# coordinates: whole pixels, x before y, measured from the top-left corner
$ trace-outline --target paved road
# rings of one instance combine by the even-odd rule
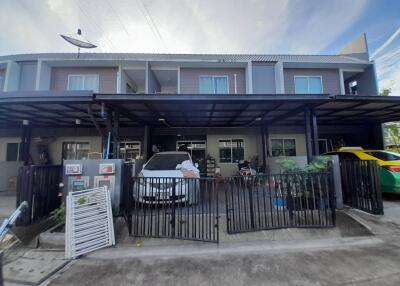
[[[222,244],[218,247],[214,245],[177,245],[166,248],[148,247],[137,248],[132,246],[98,251],[84,258],[73,261],[64,272],[57,274],[48,284],[53,286],[64,285],[167,285],[227,285],[231,286],[242,285],[368,285],[400,285],[400,226],[387,218],[400,209],[400,199],[384,203],[391,206],[386,217],[370,215],[362,212],[347,210],[361,223],[366,225],[376,236],[325,239],[311,241],[297,240],[285,242],[279,241],[268,241]]]
[[[400,225],[400,195],[388,195],[384,194],[383,198],[384,200],[383,205],[384,203],[384,217],[385,217],[391,220]]]

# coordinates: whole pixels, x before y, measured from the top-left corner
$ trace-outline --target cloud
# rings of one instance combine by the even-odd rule
[[[99,52],[162,52],[195,53],[318,53],[322,51],[354,24],[367,5],[367,0],[354,0],[349,10],[347,0],[327,1],[311,0],[307,1],[291,0],[252,0],[248,1],[236,0],[163,0],[88,0],[84,1],[76,0],[2,0],[2,8],[0,12],[0,53],[7,54],[29,52],[54,52],[75,50],[58,38],[58,33],[72,33],[79,27],[92,42],[99,44]],[[347,17],[342,17],[344,10]]]

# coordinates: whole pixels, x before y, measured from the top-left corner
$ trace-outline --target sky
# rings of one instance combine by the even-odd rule
[[[0,0],[0,55],[48,52],[76,52],[76,49],[61,39],[58,34],[74,34],[79,27],[87,39],[98,46],[93,52],[133,52],[178,53],[239,53],[262,54],[336,54],[348,42],[365,32],[367,36],[370,54],[375,62],[380,89],[390,88],[393,95],[400,95],[400,0],[156,0]]]

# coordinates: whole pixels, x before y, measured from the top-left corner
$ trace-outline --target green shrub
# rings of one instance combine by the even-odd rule
[[[66,219],[66,208],[64,202],[61,206],[55,209],[50,213],[50,217],[55,219],[59,223],[65,223]]]
[[[304,170],[307,172],[311,172],[315,173],[322,172],[326,172],[328,169],[328,164],[331,159],[329,157],[325,156],[320,156],[322,157],[318,157],[313,161],[312,162],[305,165]]]
[[[287,173],[299,171],[301,170],[298,166],[296,161],[295,161],[291,159],[278,159],[275,161],[279,166],[280,168],[283,173]]]

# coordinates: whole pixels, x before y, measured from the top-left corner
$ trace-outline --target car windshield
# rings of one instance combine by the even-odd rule
[[[400,160],[400,154],[395,153],[391,152],[383,151],[373,151],[369,152],[364,152],[369,155],[377,158],[384,161],[395,161]]]
[[[190,158],[188,154],[180,153],[182,154],[157,154],[152,157],[148,162],[144,168],[146,170],[175,170],[177,165],[182,163],[183,161],[190,160]]]

